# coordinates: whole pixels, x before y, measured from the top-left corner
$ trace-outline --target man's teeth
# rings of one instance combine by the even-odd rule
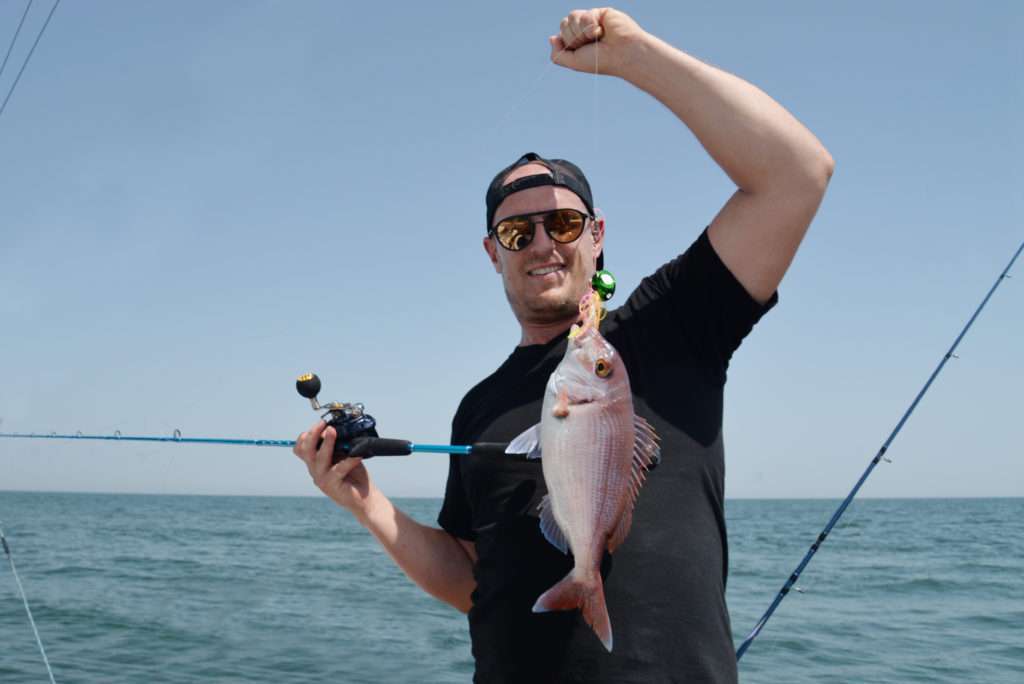
[[[555,272],[562,269],[562,266],[551,266],[542,268],[530,270],[529,273],[531,275],[544,275]]]

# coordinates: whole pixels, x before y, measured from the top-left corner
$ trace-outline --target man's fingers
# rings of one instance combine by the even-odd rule
[[[321,420],[316,423],[307,431],[300,434],[293,448],[293,453],[309,465],[310,465],[316,450],[316,446],[321,434],[326,426],[325,422]]]
[[[603,13],[598,10],[577,10],[570,13],[562,23],[562,37],[565,44],[571,49],[576,49],[586,44],[600,39],[603,34],[603,30],[600,21]]]
[[[560,25],[560,33],[563,43],[570,49],[575,49],[582,39],[579,29],[578,18],[571,14],[563,19]]]
[[[303,449],[307,439],[307,432],[303,432],[296,439],[292,450],[294,455],[296,455],[299,459],[304,461],[306,460]]]
[[[308,434],[313,441],[314,446],[316,442],[321,436],[327,426],[326,422],[322,420],[318,420],[311,428],[308,432]]]
[[[595,72],[596,54],[588,46],[604,38],[606,33],[601,22],[609,10],[605,8],[587,10],[574,10],[560,22],[558,35],[549,37],[551,48],[551,61],[558,65],[580,71]]]
[[[551,47],[551,53],[550,58],[553,63],[563,65],[563,59],[567,53],[567,49],[560,36],[549,36],[549,43]]]
[[[321,474],[330,469],[333,456],[337,433],[333,427],[329,427],[325,429],[321,428],[316,434],[323,433],[323,442],[313,457],[312,462],[312,468],[314,476]]]
[[[575,11],[570,13],[569,18],[569,26],[572,33],[573,39],[570,43],[573,49],[577,48],[588,42],[586,30],[587,26],[587,13],[580,11]]]
[[[360,457],[350,457],[342,460],[330,468],[330,472],[331,476],[341,480],[345,479],[352,470],[362,463],[363,459]]]

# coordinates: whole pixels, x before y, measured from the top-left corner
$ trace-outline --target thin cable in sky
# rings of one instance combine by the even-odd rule
[[[61,0],[56,0],[37,36],[9,90],[0,108],[0,116],[2,116],[10,99],[38,44]]]
[[[22,28],[26,17],[34,1],[35,0],[29,0],[10,43],[2,64],[0,64],[0,76],[1,76],[8,62],[8,60]]]

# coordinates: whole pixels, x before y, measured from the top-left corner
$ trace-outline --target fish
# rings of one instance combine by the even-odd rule
[[[579,609],[583,618],[610,653],[614,645],[600,568],[605,550],[613,554],[629,533],[636,501],[648,471],[660,462],[659,437],[649,423],[635,413],[628,373],[620,355],[598,330],[603,311],[599,295],[589,291],[580,302],[581,323],[571,327],[565,355],[546,383],[540,422],[516,437],[505,452],[540,459],[548,492],[539,504],[540,530],[548,542],[574,558],[574,567],[565,577],[541,595],[532,608],[535,613]]]

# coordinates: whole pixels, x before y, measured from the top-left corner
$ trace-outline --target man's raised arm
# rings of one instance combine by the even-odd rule
[[[832,158],[816,137],[771,97],[740,78],[699,61],[641,29],[630,17],[611,8],[572,12],[562,24],[559,36],[551,36],[553,62],[580,71],[594,72],[595,58],[601,73],[616,75],[644,90],[666,105],[694,134],[715,161],[739,188],[710,224],[709,241],[727,267],[757,301],[766,302],[778,286],[818,208],[835,165]],[[599,54],[595,55],[594,41],[600,39]]]

